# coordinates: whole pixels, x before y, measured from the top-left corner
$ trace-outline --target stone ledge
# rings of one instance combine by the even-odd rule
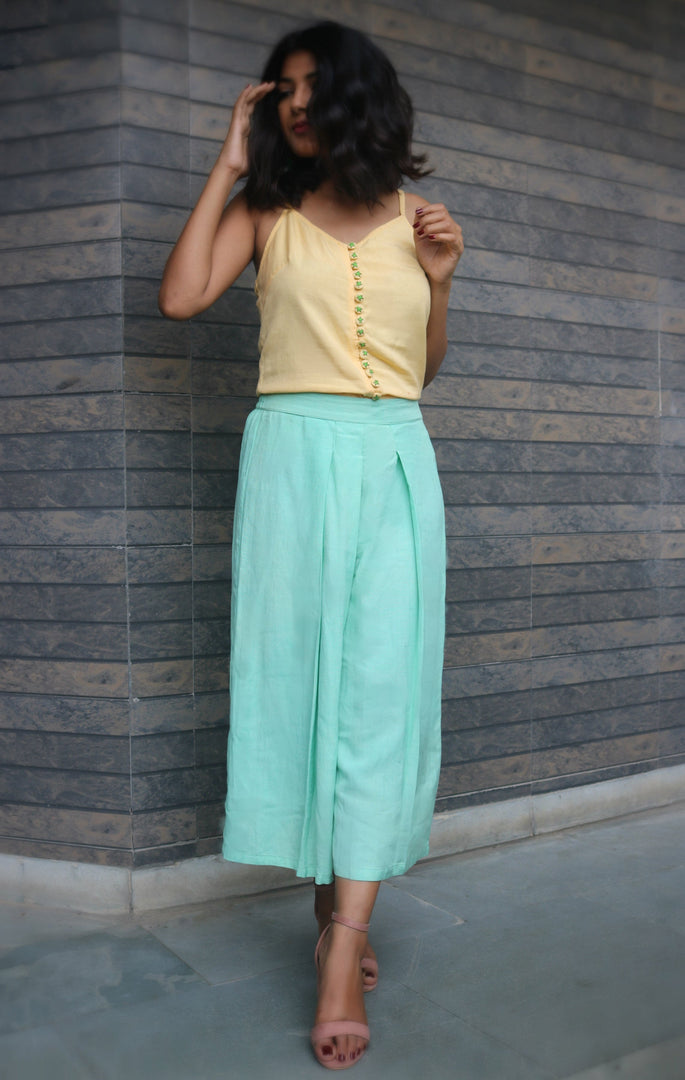
[[[118,915],[249,895],[302,883],[291,870],[227,863],[218,855],[133,870],[82,863],[0,854],[0,901],[48,906],[106,915]],[[608,819],[685,800],[685,764],[644,772],[637,775],[434,815],[429,858],[440,857]]]

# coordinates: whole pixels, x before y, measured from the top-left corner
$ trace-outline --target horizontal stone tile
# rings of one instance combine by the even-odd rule
[[[119,233],[118,203],[111,203],[92,206],[39,210],[13,215],[11,234],[6,235],[3,247],[30,247],[38,245],[79,242],[116,237]]]
[[[31,176],[12,177],[0,180],[0,196],[7,213],[33,210],[37,205],[43,208],[76,205],[80,206],[120,199],[120,184],[119,169],[114,162],[109,165],[95,165],[61,172],[47,171]]]
[[[129,638],[130,658],[133,663],[162,660],[170,658],[192,657],[194,649],[194,629],[191,620],[183,622],[144,623],[131,627]]]
[[[157,847],[192,840],[197,834],[197,811],[190,806],[181,808],[137,813],[132,815],[133,845],[137,848]]]
[[[2,602],[2,614],[5,619],[23,619],[62,623],[70,621],[87,621],[94,623],[101,622],[126,624],[126,599],[123,582],[116,584],[95,583],[89,584],[74,583],[34,582],[17,583],[12,581],[0,586],[0,594]]]
[[[54,660],[49,658],[29,659],[0,659],[0,690],[10,693],[50,694],[117,698],[128,696],[126,662],[107,662],[80,660]]]
[[[531,655],[531,635],[528,629],[510,632],[474,633],[448,636],[445,643],[445,665],[450,666],[465,666],[476,664],[487,665],[495,662],[505,663],[526,658]]]
[[[116,43],[113,38],[110,51],[98,54],[67,57],[35,63],[25,62],[11,70],[5,70],[0,76],[0,90],[4,101],[50,96],[55,93],[67,93],[118,85],[119,67],[117,62]],[[24,35],[18,35],[13,39],[17,45],[31,40],[24,30]],[[109,12],[113,15],[116,9],[111,3]],[[82,33],[84,28],[82,23],[79,29]]]
[[[116,87],[108,87],[66,94],[54,93],[48,98],[39,98],[7,105],[4,110],[3,124],[0,130],[3,138],[38,136],[49,133],[108,126],[118,123],[118,95]]]
[[[186,769],[195,764],[195,755],[194,734],[190,732],[177,732],[168,734],[138,735],[131,740],[131,768],[133,774],[164,772],[174,769]]]
[[[126,627],[121,625],[68,622],[29,622],[17,620],[7,621],[0,619],[0,648],[5,656],[58,660],[77,660],[126,661],[128,653]]]
[[[109,810],[127,812],[130,805],[130,780],[128,771],[119,775],[73,770],[3,766],[0,770],[0,783],[3,801],[14,803],[48,805],[78,809]]]
[[[63,548],[54,546],[42,549],[9,546],[0,550],[0,581],[12,586],[21,584],[118,585],[124,585],[126,577],[125,555],[121,548],[111,550],[85,547]],[[44,615],[43,594],[36,591],[32,594],[39,605],[39,609]],[[24,600],[20,600],[21,610],[25,614]]]
[[[30,731],[69,732],[82,735],[99,735],[116,736],[127,735],[129,727],[128,712],[128,701],[124,699],[61,695],[48,686],[45,695],[26,692],[26,687],[16,693],[0,693],[0,721],[5,728]]]
[[[157,697],[161,695],[175,695],[188,693],[192,688],[192,661],[190,657],[167,660],[141,661],[131,663],[131,682],[133,694],[137,697]]]
[[[178,61],[185,61],[188,55],[187,32],[185,26],[162,23],[156,20],[125,14],[120,19],[121,48],[127,52],[139,52],[153,56],[158,56]]]

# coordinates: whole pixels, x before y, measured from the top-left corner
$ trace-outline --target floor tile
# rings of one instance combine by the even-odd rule
[[[392,886],[470,920],[488,920],[495,917],[503,904],[509,906],[554,899],[559,894],[599,899],[603,902],[634,894],[655,895],[654,876],[685,865],[685,811],[668,809],[623,817],[615,821],[590,825],[419,864],[405,875],[392,880]],[[670,921],[674,928],[682,928],[682,922],[668,901],[672,888],[664,877],[663,921]]]
[[[57,1031],[50,1027],[37,1027],[24,1031],[0,1036],[0,1077],[4,1080],[100,1080],[99,1074],[80,1060],[77,1051],[67,1047]]]
[[[498,919],[487,924],[479,920],[424,936],[411,943],[400,943],[385,964],[386,973],[465,1021],[491,1033],[562,1076],[645,1045],[677,1036],[685,1031],[685,941],[668,929],[639,919],[618,920],[612,910],[581,898],[561,896],[553,903],[503,908]]]
[[[113,1017],[98,1015],[68,1025],[65,1035],[107,1080],[224,1080],[229,1077],[239,1080],[320,1080],[324,1074],[312,1055],[308,1037],[315,1003],[313,973],[300,967],[220,986],[190,990],[180,999],[147,1002],[135,1009],[122,1009]],[[413,1080],[422,1073],[434,1080],[550,1080],[553,1075],[497,1039],[466,1024],[406,988],[391,983],[368,1004],[372,1043],[353,1074],[361,1080]]]
[[[35,943],[40,940],[58,939],[63,940],[92,933],[97,930],[108,930],[114,925],[131,925],[131,921],[127,916],[117,920],[110,917],[102,917],[65,910],[61,910],[43,907],[33,907],[11,904],[0,904],[0,949],[13,948],[23,944]]]
[[[57,1022],[68,1016],[100,1010],[112,1010],[127,1004],[176,993],[185,986],[201,980],[197,974],[144,930],[134,927],[129,929],[114,929],[71,938],[67,940],[43,940],[3,952],[0,956],[0,1031],[8,1032]]]
[[[644,1048],[614,1061],[596,1066],[562,1080],[683,1080],[685,1057],[685,1037]]]

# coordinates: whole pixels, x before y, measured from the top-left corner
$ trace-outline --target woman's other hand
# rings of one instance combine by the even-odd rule
[[[425,204],[416,208],[413,226],[418,260],[430,281],[436,284],[447,284],[451,279],[457,264],[464,250],[464,245],[461,227],[454,221],[443,204]]]
[[[268,82],[253,86],[249,83],[238,97],[235,103],[228,132],[218,159],[223,166],[241,177],[248,174],[248,152],[247,148],[252,116],[256,104],[275,88],[275,82]]]

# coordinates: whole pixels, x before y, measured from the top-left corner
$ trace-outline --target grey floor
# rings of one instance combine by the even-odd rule
[[[685,804],[425,863],[381,886],[372,935],[381,967],[379,988],[367,998],[372,1043],[354,1077],[434,1080],[609,1080],[683,1080],[685,1076]],[[307,1043],[316,1000],[312,955],[314,939],[310,886],[248,899],[158,912],[134,918],[107,919],[37,908],[0,907],[0,1077],[4,1080],[249,1080],[323,1077]]]

